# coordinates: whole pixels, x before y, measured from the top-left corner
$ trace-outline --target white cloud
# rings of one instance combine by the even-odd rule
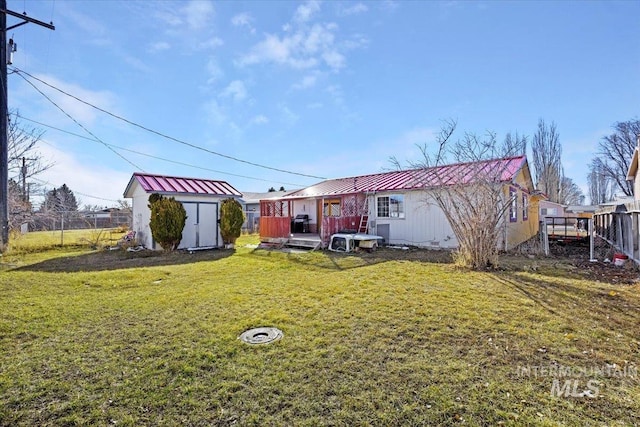
[[[43,184],[48,190],[65,184],[71,189],[82,204],[115,206],[115,202],[109,201],[123,199],[123,193],[131,175],[127,173],[105,167],[101,159],[81,159],[68,150],[49,144],[43,144],[39,146],[44,157],[54,163],[53,167],[39,175],[39,179],[47,182]],[[102,151],[96,151],[106,156],[117,156],[104,147]],[[88,196],[98,197],[96,199]],[[130,164],[125,167],[130,168]]]
[[[320,10],[320,2],[315,0],[310,0],[304,4],[300,5],[297,9],[294,16],[294,21],[302,23],[309,21],[314,14]]]
[[[213,50],[225,44],[224,43],[222,39],[214,36],[205,41],[200,43],[198,48],[205,49],[209,49]]]
[[[318,78],[317,74],[310,74],[306,76],[305,76],[300,82],[295,84],[293,87],[294,89],[298,89],[300,90],[310,88],[316,85]]]
[[[142,72],[147,73],[154,70],[150,67],[143,61],[138,57],[126,54],[122,54],[121,56],[126,63],[130,65],[135,69]]]
[[[168,6],[161,9],[163,3],[158,3],[159,6],[155,14],[160,19],[171,27],[187,26],[191,30],[200,30],[206,27],[214,12],[213,4],[208,0],[191,0],[183,7],[177,10]]]
[[[214,99],[206,103],[204,107],[207,116],[213,123],[217,125],[222,125],[227,119],[227,115],[221,105]]]
[[[95,37],[102,36],[108,34],[109,30],[104,26],[100,20],[93,19],[89,16],[76,11],[69,7],[66,7],[64,11],[65,17],[70,19],[74,24],[86,32]]]
[[[153,53],[158,52],[165,51],[171,48],[171,45],[167,42],[158,42],[151,44],[149,51]]]
[[[331,85],[326,88],[326,92],[329,93],[335,104],[340,106],[344,106],[344,99],[343,92],[340,86],[338,85]]]
[[[265,116],[261,114],[256,116],[251,120],[251,124],[260,125],[269,123],[269,119]]]
[[[209,75],[207,82],[207,84],[212,84],[219,80],[224,76],[224,72],[220,67],[216,59],[214,58],[210,58],[207,64],[207,71]]]
[[[255,45],[252,49],[250,53],[240,58],[237,64],[241,66],[252,65],[267,62],[271,62],[289,66],[295,69],[304,69],[311,68],[317,65],[317,59],[300,53],[303,37],[299,32],[293,36],[280,39],[277,35],[273,35],[267,34],[264,40]]]
[[[290,126],[294,124],[299,120],[300,116],[293,111],[287,106],[281,103],[278,107],[279,111],[280,109],[282,119],[286,124],[290,125]]]
[[[241,57],[236,63],[240,66],[245,66],[263,63],[274,63],[288,66],[294,69],[307,69],[316,68],[322,63],[326,64],[332,71],[337,71],[345,66],[346,60],[335,41],[336,37],[337,25],[329,23],[327,24],[315,24],[310,27],[301,28],[281,37],[274,34],[266,34],[264,39],[253,46],[249,53]]]
[[[253,21],[254,21],[253,17],[249,14],[245,12],[232,16],[231,22],[233,26],[240,27],[246,27],[251,34],[255,34],[256,30],[253,26]]]
[[[339,10],[339,14],[342,16],[346,16],[359,14],[364,13],[368,11],[368,7],[365,4],[361,3],[357,3],[352,6],[348,7],[344,7]]]
[[[81,87],[75,84],[62,81],[52,76],[42,75],[37,75],[38,78],[61,90],[72,94],[80,99],[87,101],[105,110],[115,112],[116,95],[108,91],[95,91]],[[42,90],[60,106],[64,111],[84,125],[92,124],[96,119],[98,112],[97,110],[57,91],[49,90],[42,88]]]
[[[351,50],[359,48],[368,46],[369,42],[370,42],[368,38],[361,34],[355,34],[348,39],[342,42],[341,45],[345,50]]]
[[[345,59],[343,55],[336,51],[328,51],[323,53],[322,57],[326,63],[330,68],[334,70],[338,70],[345,66]]]
[[[248,93],[245,84],[240,80],[234,80],[221,92],[220,97],[228,97],[232,98],[236,102],[240,102],[247,98]]]
[[[181,11],[188,26],[195,31],[205,27],[212,16],[214,12],[213,4],[209,1],[199,0],[191,0]]]

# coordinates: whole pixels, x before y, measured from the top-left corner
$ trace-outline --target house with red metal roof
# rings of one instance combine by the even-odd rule
[[[227,198],[239,198],[243,195],[225,181],[195,178],[176,177],[143,173],[134,173],[131,178],[124,192],[124,197],[132,199],[133,222],[132,228],[136,233],[136,241],[147,248],[161,249],[153,240],[149,224],[151,215],[148,205],[149,196],[154,193],[169,197],[173,197],[183,205],[187,214],[187,218],[182,239],[178,247],[179,249],[194,248],[211,248],[223,246],[223,240],[219,230],[220,202]]]
[[[460,163],[420,169],[404,170],[327,180],[297,191],[291,192],[276,200],[262,200],[260,208],[260,239],[266,242],[299,236],[299,232],[318,236],[325,248],[332,234],[345,231],[373,234],[383,237],[386,244],[395,245],[406,245],[429,248],[456,248],[459,244],[442,210],[429,198],[429,191],[441,186],[454,185],[468,186],[471,192],[479,171],[493,171],[495,178],[504,188],[504,201],[509,204],[502,226],[503,230],[502,249],[510,249],[534,236],[538,231],[538,202],[526,157],[520,156],[472,163]],[[301,221],[306,222],[305,227],[298,226]]]

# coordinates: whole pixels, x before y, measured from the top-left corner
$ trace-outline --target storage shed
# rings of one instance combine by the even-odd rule
[[[195,178],[177,177],[134,172],[124,192],[124,197],[132,199],[133,220],[132,228],[136,233],[136,242],[150,249],[161,249],[153,239],[150,227],[149,195],[156,193],[168,197],[173,197],[183,205],[187,214],[186,223],[178,249],[195,248],[215,248],[223,246],[223,240],[219,230],[220,202],[227,198],[239,198],[243,195],[225,181]]]

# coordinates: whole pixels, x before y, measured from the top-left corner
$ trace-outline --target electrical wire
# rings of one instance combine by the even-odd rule
[[[144,171],[144,169],[134,163],[112,148],[80,123],[48,96],[39,89],[39,88],[26,78],[19,72],[15,73],[24,80],[46,99],[57,108],[66,116],[70,119],[86,132],[94,138],[94,140],[100,143],[119,157],[131,165],[137,170]]]
[[[91,195],[77,191],[73,190],[71,191],[75,194],[76,194],[94,199],[113,202],[120,202],[120,200],[117,200],[100,197]],[[51,182],[40,179],[35,177],[31,177],[31,179],[40,182],[40,183],[45,185],[49,185],[55,188],[59,188],[59,186],[57,187],[53,184]]]
[[[76,96],[56,87],[41,79],[32,75],[27,72],[16,67],[12,67],[12,70],[28,82],[28,80],[25,75],[51,88],[88,106],[133,126],[171,141],[202,151],[231,160],[242,163],[261,168],[289,174],[306,177],[324,180],[328,178],[291,171],[264,165],[245,160],[208,149],[179,139],[168,135],[139,124],[81,99]],[[29,83],[33,85],[30,81]]]
[[[179,165],[221,174],[248,179],[266,182],[289,185],[297,187],[304,187],[305,185],[294,183],[275,181],[227,172],[217,170],[191,164],[177,161],[156,156],[119,146],[113,144],[105,143],[113,148],[129,152],[143,156]],[[89,137],[71,132],[60,128],[18,115],[19,118],[54,130],[80,138],[92,141],[96,141]]]

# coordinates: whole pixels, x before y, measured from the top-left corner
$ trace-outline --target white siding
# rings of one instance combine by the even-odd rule
[[[136,233],[136,241],[145,247],[153,249],[152,243],[153,243],[151,231],[149,226],[150,220],[150,210],[148,207],[148,201],[149,195],[141,187],[141,186],[134,182],[134,188],[132,200],[133,224],[133,229]]]
[[[456,248],[458,244],[453,232],[441,209],[437,205],[427,202],[425,193],[421,191],[412,191],[403,193],[377,193],[369,202],[371,216],[369,221],[375,221],[375,226],[388,224],[390,241],[388,243],[394,245],[409,245],[428,248]],[[377,197],[404,194],[404,218],[383,218],[377,217]],[[370,231],[375,233],[375,228]]]
[[[304,199],[302,200],[295,200],[293,204],[293,217],[300,214],[309,215],[309,223],[317,223],[316,199]]]

